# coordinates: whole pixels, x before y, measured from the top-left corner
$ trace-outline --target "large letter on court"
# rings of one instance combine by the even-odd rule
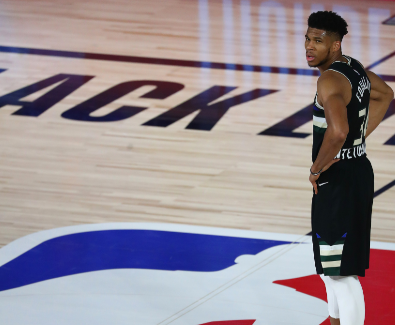
[[[12,114],[14,115],[20,115],[37,117],[87,82],[93,78],[93,76],[76,75],[66,74],[59,74],[33,84],[0,97],[0,107],[7,105],[23,106],[23,107]],[[35,100],[33,101],[22,101],[21,99],[60,82],[62,82],[54,88],[49,91]]]
[[[123,106],[104,116],[91,116],[90,114],[129,93],[143,86],[155,86],[156,88],[145,94],[140,98],[160,99],[164,99],[176,93],[185,87],[181,83],[147,80],[140,80],[124,82],[112,87],[76,106],[64,112],[61,116],[64,118],[81,121],[102,122],[108,122],[124,120],[146,109],[148,107],[128,106]]]
[[[143,124],[149,126],[166,127],[194,112],[199,111],[196,117],[188,124],[187,129],[204,130],[208,131],[211,130],[227,111],[230,107],[238,105],[267,95],[275,92],[278,90],[260,89],[256,89],[210,105],[208,104],[238,87],[213,86],[213,87],[203,92],[179,105],[160,115]]]
[[[312,109],[313,111],[313,103],[304,108],[274,125],[258,134],[260,135],[279,136],[284,137],[305,138],[312,134],[308,133],[292,132],[301,126],[306,123],[312,120],[313,116]],[[383,119],[384,120],[390,117],[395,114],[395,99],[390,104],[390,105]],[[395,134],[383,144],[387,145],[395,145]]]
[[[310,133],[302,133],[294,132],[292,131],[313,119],[313,105],[315,104],[311,104],[297,112],[265,130],[258,134],[260,135],[279,136],[284,137],[305,138],[312,134]]]

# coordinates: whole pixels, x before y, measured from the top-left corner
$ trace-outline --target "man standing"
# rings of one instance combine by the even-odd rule
[[[312,233],[315,263],[317,272],[322,278],[326,286],[330,319],[333,325],[352,325],[363,325],[365,316],[365,309],[363,292],[357,276],[365,276],[365,271],[369,266],[371,217],[374,189],[374,179],[372,167],[366,156],[366,148],[365,139],[381,122],[394,96],[392,89],[376,75],[369,71],[365,71],[363,66],[356,60],[342,54],[341,47],[343,36],[347,34],[347,24],[343,18],[331,11],[320,11],[309,15],[305,44],[307,62],[310,67],[316,67],[322,72],[317,84],[317,92],[314,100],[313,121],[313,165],[311,166],[309,179],[314,189],[312,204]]]

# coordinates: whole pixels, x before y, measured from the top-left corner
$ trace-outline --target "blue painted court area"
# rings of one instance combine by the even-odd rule
[[[8,290],[46,280],[82,273],[102,270],[119,269],[146,269],[176,271],[210,272],[223,270],[235,264],[235,260],[238,256],[247,254],[254,255],[271,247],[291,243],[284,241],[266,240],[176,232],[149,230],[122,229],[120,230],[107,230],[77,233],[53,238],[38,245],[0,267],[0,291]]]
[[[156,325],[198,325],[219,322],[242,325],[248,322],[257,325],[272,324],[327,325],[327,307],[323,284],[315,273],[311,236],[254,232],[240,230],[167,224],[154,224],[112,223],[108,224],[92,224],[53,229],[31,234],[0,248],[0,324],[15,325],[25,324],[40,325],[133,324]],[[392,262],[395,245],[386,243],[373,243],[378,249],[372,249],[373,266],[363,286],[367,294],[367,313],[371,320],[376,317],[379,310],[388,314],[392,303],[390,288],[383,283],[391,283],[390,273],[384,274],[383,269],[393,270]]]

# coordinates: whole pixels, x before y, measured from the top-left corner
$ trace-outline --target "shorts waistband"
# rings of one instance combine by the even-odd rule
[[[363,143],[363,144],[350,148],[342,148],[336,156],[335,159],[347,160],[354,159],[362,158],[362,157],[366,156],[366,143]]]

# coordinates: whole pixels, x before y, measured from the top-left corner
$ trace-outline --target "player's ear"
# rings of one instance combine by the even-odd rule
[[[340,50],[341,46],[341,41],[334,41],[332,45],[333,51],[335,52],[339,50]]]

